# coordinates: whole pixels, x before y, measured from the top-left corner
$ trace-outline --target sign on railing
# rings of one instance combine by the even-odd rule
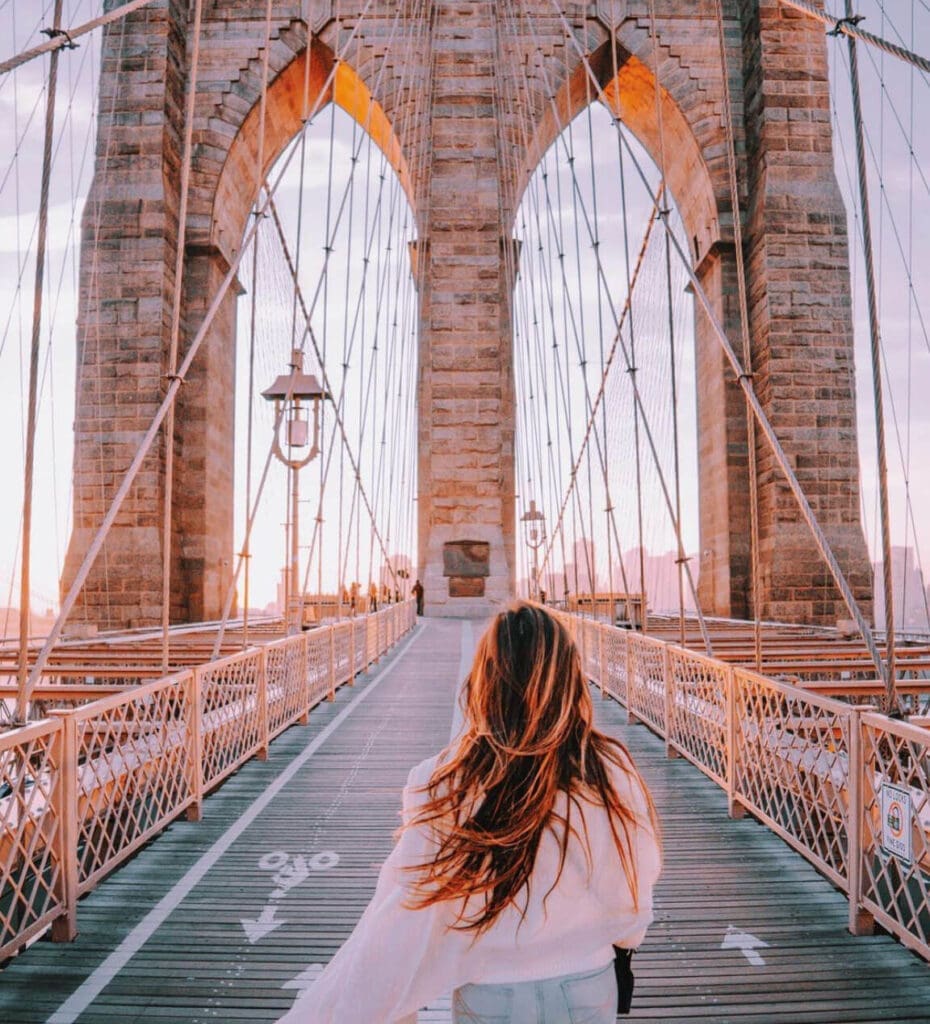
[[[250,758],[265,756],[271,740],[291,724],[306,721],[309,710],[374,662],[416,623],[414,601],[387,607],[378,613],[283,639],[71,709],[53,712],[52,718],[0,734],[0,959],[11,955],[52,924],[54,938],[69,940],[76,934],[76,900],[180,814],[199,819],[204,794]]]

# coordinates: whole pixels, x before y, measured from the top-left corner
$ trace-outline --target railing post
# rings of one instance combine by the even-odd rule
[[[862,869],[864,853],[864,831],[863,826],[865,795],[865,767],[863,754],[862,727],[859,709],[853,707],[848,714],[848,729],[847,836],[848,929],[852,935],[870,935],[874,933],[874,916],[861,907],[862,887]]]
[[[350,622],[350,629],[349,633],[350,641],[349,645],[350,649],[350,674],[348,682],[349,686],[354,686],[356,675],[356,668],[357,654],[355,632],[355,622],[353,618]]]
[[[259,746],[255,756],[257,760],[264,761],[268,759],[269,741],[267,666],[267,647],[263,646],[260,651],[257,696],[259,719]]]
[[[187,821],[200,821],[202,817],[204,795],[203,780],[204,776],[203,763],[203,715],[202,670],[198,668],[193,670],[189,684],[188,736],[189,782],[193,799],[186,812]]]
[[[668,644],[663,644],[662,653],[664,688],[664,708],[666,755],[668,759],[673,759],[679,756],[678,752],[673,745],[675,706],[675,682],[671,662],[670,648]]]
[[[78,885],[78,849],[77,792],[78,762],[77,723],[72,712],[52,711],[49,716],[59,719],[59,729],[57,737],[59,776],[52,798],[59,827],[59,875],[56,889],[62,912],[52,923],[51,936],[54,942],[66,942],[74,940],[77,935],[76,909]]]
[[[311,699],[308,670],[309,660],[309,636],[302,632],[300,640],[299,673],[302,682],[303,700],[303,709],[297,720],[297,724],[307,725],[309,721]]]
[[[598,680],[600,691],[600,695],[603,700],[606,696],[605,677],[605,668],[603,646],[604,627],[599,624],[597,628],[598,666]]]
[[[336,685],[336,668],[335,645],[335,626],[329,627],[329,699],[331,702],[335,701]]]
[[[735,673],[731,667],[726,670],[726,723],[727,769],[727,791],[728,813],[731,818],[738,819],[744,817],[745,807],[739,802],[737,794],[737,753],[738,749],[737,738],[737,720],[738,722],[736,695],[737,684]]]

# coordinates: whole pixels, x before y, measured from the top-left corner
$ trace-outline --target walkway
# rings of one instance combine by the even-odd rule
[[[474,627],[468,623],[430,620],[353,688],[343,687],[334,702],[313,711],[309,727],[293,726],[273,745],[269,761],[248,763],[207,801],[202,823],[179,822],[84,900],[80,917],[82,933],[72,946],[39,942],[0,973],[0,1019],[7,1024],[131,1024],[137,1020],[173,1024],[275,1020],[345,939],[369,897],[398,819],[399,793],[411,765],[446,744],[452,727],[454,692],[473,648]],[[845,931],[846,902],[805,862],[753,820],[728,820],[723,793],[684,761],[667,761],[663,744],[642,726],[627,727],[622,707],[596,698],[601,725],[627,741],[655,794],[664,824],[667,863],[657,896],[657,919],[636,961],[637,981],[633,1019],[706,1022],[926,1022],[930,1003],[930,968],[887,937],[854,938]],[[441,1004],[420,1015],[420,1022],[449,1020]]]

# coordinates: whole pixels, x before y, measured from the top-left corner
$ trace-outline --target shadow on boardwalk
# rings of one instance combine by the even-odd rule
[[[39,942],[0,973],[0,1019],[7,1024],[129,1024],[138,1020],[170,1024],[275,1020],[342,943],[368,900],[398,820],[399,795],[410,766],[449,742],[456,686],[473,649],[474,626],[448,620],[430,621],[356,685],[313,712],[309,727],[293,726],[273,746],[269,761],[249,763],[206,802],[203,823],[179,822],[81,903],[81,934],[71,946]],[[666,867],[657,893],[657,918],[637,959],[637,989],[632,1020],[775,1023],[930,1020],[930,968],[888,937],[855,938],[846,933],[846,900],[788,847],[752,820],[729,821],[724,794],[685,761],[666,761],[664,744],[641,726],[626,727],[623,708],[596,697],[600,725],[626,741],[653,790],[665,830]],[[420,1014],[421,1023],[448,1021],[446,1001]]]

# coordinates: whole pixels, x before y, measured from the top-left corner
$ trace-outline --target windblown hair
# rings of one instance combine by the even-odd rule
[[[480,934],[526,890],[544,831],[551,827],[560,843],[559,878],[563,869],[571,835],[579,836],[571,821],[573,806],[580,809],[580,800],[606,808],[616,848],[635,903],[637,894],[637,870],[632,839],[638,820],[611,783],[611,765],[627,774],[645,792],[649,816],[648,826],[659,833],[653,804],[623,744],[593,728],[593,706],[577,649],[563,624],[541,605],[519,601],[497,617],[480,640],[461,698],[465,719],[464,734],[440,756],[438,764],[424,790],[428,798],[407,827],[429,826],[437,845],[435,857],[427,864],[408,868],[415,876],[408,905],[416,909],[447,900],[461,903],[455,927]],[[568,809],[564,817],[556,811],[556,798],[565,791]]]

